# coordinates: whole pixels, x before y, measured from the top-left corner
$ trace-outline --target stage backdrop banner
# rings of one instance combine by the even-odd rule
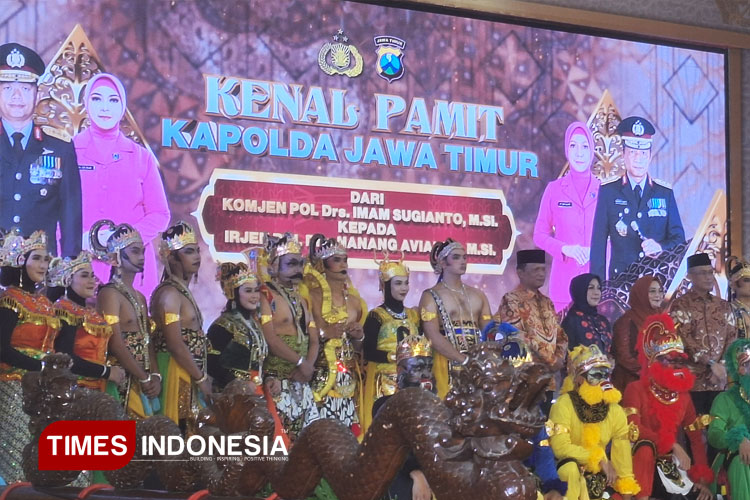
[[[155,153],[163,176],[173,222],[183,218],[196,226],[202,241],[203,259],[196,296],[210,322],[225,303],[215,279],[216,260],[242,260],[241,249],[261,243],[261,233],[292,231],[304,241],[317,231],[336,238],[351,251],[352,280],[372,308],[381,301],[372,251],[403,252],[413,272],[407,305],[417,304],[420,292],[436,283],[428,264],[430,243],[450,237],[465,243],[471,257],[466,282],[485,290],[494,311],[504,293],[516,286],[515,252],[536,246],[534,234],[544,196],[578,196],[582,215],[565,219],[569,202],[561,198],[545,209],[546,234],[554,239],[568,231],[567,243],[548,243],[548,260],[558,271],[569,258],[560,249],[567,244],[588,248],[598,193],[625,173],[622,139],[614,130],[623,118],[636,114],[654,125],[648,189],[671,189],[677,206],[666,206],[669,194],[655,194],[644,201],[638,233],[629,221],[637,212],[620,209],[620,226],[613,221],[609,238],[649,236],[645,219],[679,212],[685,243],[677,252],[704,250],[721,257],[726,218],[724,191],[727,185],[725,54],[703,50],[453,15],[335,0],[217,1],[140,1],[138,10],[125,2],[84,0],[69,3],[43,2],[38,9],[22,8],[7,25],[6,38],[38,49],[48,66],[39,113],[42,121],[75,137],[89,125],[81,102],[89,78],[104,70],[120,77],[128,93],[124,130]],[[565,130],[574,121],[583,122],[593,135],[593,182],[571,190]],[[669,277],[681,280],[679,265],[679,254]],[[567,287],[566,277],[550,280],[560,291]],[[625,200],[614,196],[613,206]]]

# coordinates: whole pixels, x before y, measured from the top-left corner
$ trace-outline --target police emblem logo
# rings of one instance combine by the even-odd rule
[[[642,124],[640,120],[636,120],[633,124],[632,129],[632,133],[636,136],[640,136],[644,135],[645,132],[645,128],[643,124]]]
[[[6,56],[6,62],[10,68],[22,68],[25,64],[25,58],[21,52],[15,48]]]
[[[363,67],[363,59],[357,48],[353,44],[348,44],[349,39],[340,28],[332,38],[334,43],[327,42],[321,48],[319,52],[318,59],[319,66],[327,75],[344,75],[348,77],[355,77],[361,74]]]
[[[405,41],[393,36],[378,36],[373,39],[377,47],[377,59],[376,68],[379,76],[389,81],[389,83],[401,78],[405,71],[403,62],[404,50],[406,44]]]

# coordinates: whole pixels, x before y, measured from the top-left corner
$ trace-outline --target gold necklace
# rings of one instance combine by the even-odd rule
[[[671,391],[656,384],[656,383],[652,381],[649,385],[649,389],[652,394],[657,400],[663,404],[668,405],[674,404],[678,401],[679,397],[679,393]]]
[[[459,308],[460,326],[461,330],[460,341],[457,335],[454,337],[459,345],[455,346],[458,351],[464,353],[469,350],[469,345],[465,330],[466,320],[465,322],[463,302],[464,301],[469,303],[469,312],[470,322],[473,330],[477,330],[470,307],[470,303],[466,293],[465,285],[461,281],[461,291],[451,288],[444,280],[443,283],[444,287],[453,293],[454,299],[458,304]],[[463,297],[463,301],[460,301],[459,293]]]
[[[750,398],[748,398],[747,394],[742,386],[741,387],[740,385],[739,390],[740,395],[745,402],[749,404],[750,404]]]

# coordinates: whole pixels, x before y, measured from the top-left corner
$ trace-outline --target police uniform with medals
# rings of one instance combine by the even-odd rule
[[[42,229],[53,241],[60,224],[62,256],[77,256],[81,249],[82,218],[81,213],[81,188],[75,149],[69,141],[45,133],[31,121],[23,130],[11,130],[4,119],[0,127],[0,227],[18,227],[24,235]],[[35,83],[45,69],[43,61],[33,50],[15,43],[0,45],[0,82],[14,82]],[[24,133],[20,150],[15,144],[15,133]],[[57,254],[57,245],[51,244],[50,253]]]
[[[591,245],[591,272],[600,276],[605,276],[605,269],[607,240],[611,241],[611,256],[609,268],[608,279],[612,279],[625,270],[634,262],[645,255],[641,245],[645,239],[652,239],[659,243],[663,250],[669,250],[680,244],[685,242],[685,234],[673,191],[669,185],[648,175],[642,185],[632,186],[629,177],[626,173],[619,179],[603,184],[600,188],[593,226]],[[650,150],[652,145],[652,137],[655,132],[653,125],[644,118],[633,116],[625,119],[618,125],[617,130],[623,140],[624,147],[641,150]]]

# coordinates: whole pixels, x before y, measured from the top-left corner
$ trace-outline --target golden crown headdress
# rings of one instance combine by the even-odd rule
[[[390,260],[390,254],[384,250],[382,259],[378,261],[376,252],[374,255],[374,262],[378,265],[379,273],[379,277],[382,290],[382,285],[386,282],[397,276],[408,277],[410,272],[408,268],[403,264],[404,256],[403,250],[398,261]]]
[[[314,263],[325,260],[335,255],[347,255],[347,250],[334,238],[327,239],[323,234],[317,233],[312,236],[309,243],[309,252],[311,261]]]
[[[656,357],[664,355],[673,352],[684,354],[685,352],[683,341],[676,331],[674,323],[669,314],[663,313],[664,314],[653,315],[646,318],[639,337],[639,343],[648,364],[652,363]]]
[[[273,263],[281,256],[289,254],[302,254],[303,250],[303,246],[298,240],[296,235],[286,232],[282,237],[276,237],[267,233],[265,236],[264,246],[268,255],[268,262]]]
[[[135,243],[143,244],[142,238],[139,232],[129,224],[125,223],[117,225],[112,221],[107,219],[96,221],[89,231],[89,237],[90,247],[95,258],[113,265],[120,265],[120,251]],[[107,226],[109,234],[105,245],[101,243],[100,234],[103,227]]]
[[[173,251],[179,250],[190,244],[197,244],[196,234],[192,227],[186,222],[182,221],[178,221],[161,234],[160,250],[163,255]]]
[[[235,290],[239,287],[245,284],[249,284],[256,287],[260,282],[259,278],[256,272],[244,263],[231,263],[219,263],[217,271],[216,280],[220,282],[224,294],[229,301],[235,299]]]
[[[593,368],[600,367],[612,368],[612,364],[607,356],[603,354],[596,344],[588,346],[579,345],[569,352],[569,359],[568,363],[569,367],[568,372],[573,373],[577,376],[584,374]]]
[[[23,267],[25,260],[25,255],[34,250],[47,250],[47,236],[44,231],[38,230],[32,233],[28,238],[24,238],[21,234],[19,229],[14,228],[4,236],[3,244],[0,250],[0,261],[3,266],[9,266],[17,268]]]
[[[50,264],[46,280],[49,287],[67,287],[71,284],[73,275],[82,268],[88,265],[90,266],[93,260],[93,254],[84,250],[77,257],[73,258],[67,257],[63,258],[57,257],[53,258]]]
[[[735,256],[730,256],[727,261],[727,268],[730,280],[730,281],[734,281],[746,277],[750,277],[750,263],[739,258]]]
[[[462,244],[450,238],[449,238],[443,242],[436,242],[433,246],[430,255],[430,263],[433,269],[436,274],[441,274],[443,270],[442,260],[448,257],[453,251],[464,248]]]
[[[431,343],[426,336],[418,334],[412,334],[408,335],[398,342],[397,348],[396,361],[397,364],[403,360],[419,356],[432,357],[432,348]]]

